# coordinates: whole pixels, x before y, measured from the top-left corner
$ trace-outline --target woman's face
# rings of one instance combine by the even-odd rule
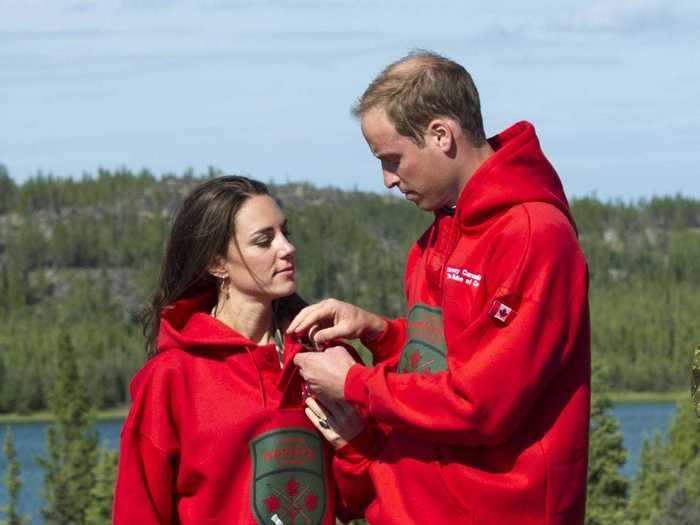
[[[288,233],[286,219],[282,211],[274,200],[266,195],[258,195],[248,198],[238,211],[235,221],[235,240],[231,239],[223,265],[229,278],[230,296],[235,301],[236,295],[250,297],[266,301],[288,296],[296,291],[294,257],[296,249],[287,238]]]

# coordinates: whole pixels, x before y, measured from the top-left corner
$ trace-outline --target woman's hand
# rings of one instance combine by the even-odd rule
[[[336,450],[344,446],[362,431],[365,425],[364,421],[350,405],[344,401],[327,401],[323,404],[313,397],[308,397],[305,401],[306,405],[305,414],[324,437],[332,446]]]

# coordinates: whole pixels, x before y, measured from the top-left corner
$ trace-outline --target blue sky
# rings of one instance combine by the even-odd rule
[[[480,90],[487,134],[493,134],[522,118],[534,122],[546,153],[560,173],[568,194],[630,199],[679,193],[700,198],[700,67],[700,3],[693,1],[620,0],[596,1],[544,0],[487,2],[459,2],[439,0],[337,0],[286,2],[279,0],[12,1],[0,0],[0,160],[19,181],[42,171],[61,176],[75,176],[118,167],[180,173],[190,167],[200,173],[212,165],[228,173],[242,173],[267,181],[308,181],[318,184],[383,192],[380,171],[348,109],[382,67],[414,48],[427,48],[449,56],[468,67]]]

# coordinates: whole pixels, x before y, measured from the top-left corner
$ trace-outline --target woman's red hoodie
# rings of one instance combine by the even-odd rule
[[[191,524],[196,525],[246,524],[289,525],[300,523],[334,525],[338,501],[333,469],[343,475],[343,461],[332,462],[332,452],[303,413],[302,381],[291,359],[302,348],[288,338],[285,342],[284,362],[281,368],[274,344],[258,346],[208,314],[212,297],[201,297],[177,302],[163,312],[158,343],[159,352],[135,376],[131,385],[132,406],[122,431],[119,467],[113,514],[115,525]],[[345,447],[349,456],[362,457],[353,447]],[[343,477],[351,485],[354,479],[346,473]]]
[[[584,522],[589,415],[590,335],[587,295],[587,266],[577,240],[575,226],[558,177],[542,152],[532,124],[522,121],[489,141],[496,152],[470,177],[453,213],[437,212],[435,221],[408,254],[405,282],[409,318],[389,322],[386,332],[371,345],[377,360],[387,362],[374,368],[353,365],[345,382],[345,397],[361,411],[365,411],[386,429],[384,444],[369,470],[377,494],[366,515],[370,524],[381,524],[576,525]]]

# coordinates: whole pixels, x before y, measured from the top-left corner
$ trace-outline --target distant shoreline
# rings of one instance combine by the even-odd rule
[[[685,398],[690,399],[690,394],[689,390],[680,390],[682,391],[660,392],[613,392],[609,394],[612,401],[616,404],[620,404],[671,403],[675,403],[680,399]]]
[[[41,422],[49,422],[53,420],[52,414],[44,411],[25,414],[0,414],[0,426],[8,424]],[[124,406],[101,410],[96,412],[96,419],[99,421],[120,419],[124,419],[128,412],[128,406]]]
[[[614,404],[634,404],[675,403],[684,396],[691,397],[687,391],[673,391],[671,392],[614,392],[609,394]],[[29,414],[0,414],[0,426],[10,424],[40,422],[50,422],[53,416],[48,412],[43,411]],[[95,415],[98,421],[120,419],[124,419],[128,412],[128,406],[123,406],[99,411]]]

